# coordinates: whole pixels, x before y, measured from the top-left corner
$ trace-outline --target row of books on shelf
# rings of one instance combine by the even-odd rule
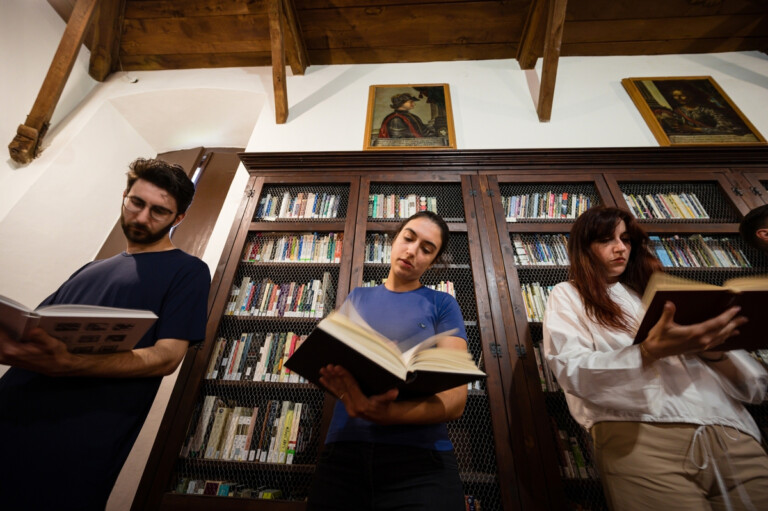
[[[547,191],[548,192],[508,196],[502,196],[501,200],[507,222],[513,222],[519,219],[574,219],[592,206],[592,198],[586,195],[566,192],[558,193]]]
[[[667,237],[649,236],[652,247],[664,267],[703,267],[726,268],[748,268],[752,266],[741,249],[727,237],[717,238],[696,234],[684,239],[676,235]]]
[[[325,272],[322,279],[314,279],[306,283],[291,282],[278,284],[267,278],[257,281],[253,280],[248,276],[243,277],[240,284],[233,286],[224,315],[243,316],[300,317],[320,318],[324,316],[325,311],[330,311],[334,305],[335,293],[334,285],[329,272]]]
[[[340,261],[343,244],[343,233],[331,233],[323,235],[316,233],[292,234],[279,236],[274,234],[257,233],[246,245],[243,252],[242,262],[254,262],[327,263],[336,263]]]
[[[465,495],[464,498],[465,507],[465,511],[482,511],[482,507],[481,500],[473,495]]]
[[[337,218],[340,199],[339,195],[331,194],[324,192],[320,193],[310,192],[300,192],[294,196],[286,190],[281,196],[268,193],[260,199],[255,217],[265,220],[290,219],[333,218]]]
[[[183,458],[229,461],[286,464],[293,464],[297,456],[305,451],[313,432],[309,405],[299,402],[275,400],[266,401],[263,405],[254,407],[229,405],[218,395],[206,395],[203,400],[193,432],[189,435],[181,453]]]
[[[420,196],[415,194],[402,195],[388,194],[370,194],[368,202],[368,218],[397,219],[405,219],[420,211],[429,211],[437,213],[437,197]]]
[[[366,244],[365,251],[365,263],[390,263],[391,259],[391,241],[388,234],[380,234],[376,233],[372,237]]]
[[[441,281],[434,284],[424,284],[424,288],[425,287],[438,291],[447,293],[456,298],[456,292],[454,284],[452,281]],[[379,280],[371,280],[363,282],[361,287],[374,287],[385,283],[387,279],[385,278]]]
[[[649,236],[652,248],[664,267],[700,267],[723,268],[748,268],[752,266],[743,251],[728,237],[714,237],[695,234],[686,238],[678,235],[661,237],[657,236]],[[513,234],[512,239],[515,250],[514,259],[517,265],[566,266],[570,264],[567,252],[567,234],[536,234],[524,236]]]
[[[579,429],[580,436],[587,444],[587,448],[583,449],[576,435],[571,435],[565,430],[558,427],[553,418],[552,423],[560,459],[560,466],[561,476],[568,479],[598,480],[599,476],[595,467],[591,460],[591,441],[586,433],[583,429]]]
[[[204,495],[245,498],[274,499],[279,499],[284,495],[281,489],[262,487],[254,489],[242,484],[236,482],[225,480],[218,480],[196,479],[184,476],[179,478],[176,488],[176,493],[195,495]]]
[[[567,251],[568,236],[564,234],[537,234],[529,235],[524,238],[518,234],[513,234],[512,239],[515,250],[514,257],[515,264],[520,265],[541,265],[545,266],[556,265],[566,266],[570,264]]]
[[[525,305],[527,321],[532,322],[539,322],[543,321],[544,314],[548,297],[554,286],[543,285],[537,281],[532,283],[525,283],[521,284],[521,289]]]
[[[233,339],[220,338],[216,341],[205,376],[208,380],[273,382],[304,383],[305,379],[287,369],[283,364],[301,344],[306,339],[307,335],[299,335],[293,332],[275,332],[263,333],[243,332],[239,338]]]
[[[655,193],[653,194],[623,194],[624,199],[635,217],[641,219],[710,219],[709,215],[697,197],[695,193]]]
[[[533,349],[538,371],[542,391],[547,392],[557,392],[562,390],[555,378],[544,356],[542,343],[539,343],[534,345]]]

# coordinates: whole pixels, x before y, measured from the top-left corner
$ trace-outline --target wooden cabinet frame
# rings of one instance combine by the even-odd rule
[[[136,510],[165,509],[274,510],[303,509],[303,503],[178,495],[166,491],[184,439],[217,328],[248,231],[341,230],[353,245],[345,245],[339,276],[337,304],[362,280],[365,232],[393,227],[391,222],[369,222],[366,215],[367,197],[371,183],[460,183],[465,206],[466,222],[450,224],[452,232],[465,232],[468,238],[483,355],[489,367],[486,385],[491,412],[503,509],[563,509],[566,502],[553,439],[544,433],[550,428],[532,350],[532,341],[520,299],[520,285],[509,233],[568,232],[572,223],[506,223],[499,199],[500,187],[506,183],[593,183],[603,203],[624,206],[618,183],[624,180],[655,182],[706,180],[717,182],[740,216],[760,201],[738,195],[739,186],[768,178],[768,147],[712,148],[661,148],[394,152],[244,153],[240,156],[251,176],[214,277],[209,306],[207,341],[201,348],[191,349],[183,364],[132,508]],[[252,222],[259,194],[267,184],[338,183],[350,183],[348,212],[344,222],[311,222],[289,225],[279,222]],[[697,224],[693,228],[680,223],[652,222],[649,230],[660,233],[683,232],[736,233],[738,224]]]

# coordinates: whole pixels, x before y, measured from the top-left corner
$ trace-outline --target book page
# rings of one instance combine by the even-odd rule
[[[417,354],[434,346],[443,338],[452,336],[459,330],[455,328],[444,332],[436,334],[425,339],[402,354],[404,364],[408,367]],[[463,352],[459,350],[451,350],[461,353]]]
[[[736,292],[742,291],[763,290],[768,290],[768,275],[753,275],[755,276],[740,277],[727,280],[724,284],[723,287]]]
[[[12,339],[17,340],[21,338],[26,331],[30,330],[33,322],[29,321],[36,316],[32,311],[22,304],[6,297],[0,295],[0,328],[6,331]]]
[[[376,362],[390,372],[404,379],[407,371],[400,352],[395,343],[388,339],[369,327],[354,323],[345,315],[339,312],[333,312],[319,323],[316,327],[323,330],[345,344],[351,347],[368,358]]]
[[[409,368],[410,371],[428,371],[475,374],[480,377],[485,376],[484,372],[477,368],[469,352],[447,348],[436,348],[423,350],[416,353]]]
[[[23,304],[6,296],[0,295],[0,305],[5,305],[21,311],[31,312],[32,309],[29,308]]]
[[[151,318],[155,319],[158,317],[152,312],[147,310],[116,308],[91,305],[71,304],[58,304],[56,305],[44,306],[35,310],[35,313],[43,317],[49,316],[66,317],[80,317],[85,318],[89,317],[112,318]]]
[[[367,323],[359,314],[351,303],[345,302],[338,310],[332,313],[333,321],[343,322],[349,328],[359,332],[364,335],[374,338],[381,342],[382,347],[387,348],[392,354],[397,355],[398,359],[402,361],[403,366],[407,367],[415,355],[421,351],[435,346],[442,338],[451,336],[457,332],[457,329],[452,329],[448,331],[436,334],[425,339],[403,353],[395,342],[387,338],[372,328]]]
[[[647,310],[650,305],[653,298],[657,291],[674,290],[720,289],[723,287],[679,277],[662,272],[654,272],[649,281],[642,298],[643,307]]]

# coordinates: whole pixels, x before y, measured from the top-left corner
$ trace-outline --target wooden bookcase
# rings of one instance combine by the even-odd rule
[[[589,439],[570,418],[562,393],[548,388],[542,380],[534,354],[541,339],[541,324],[527,317],[523,288],[535,282],[551,285],[567,279],[567,264],[520,264],[515,262],[515,241],[540,244],[568,233],[574,219],[517,218],[510,222],[502,198],[523,194],[567,193],[591,204],[626,205],[624,193],[696,193],[710,214],[707,220],[643,220],[648,232],[661,238],[701,234],[717,240],[729,238],[753,263],[751,268],[671,268],[671,272],[718,283],[735,275],[768,271],[768,262],[738,240],[738,222],[747,211],[768,197],[765,148],[689,148],[353,153],[243,153],[240,158],[252,175],[213,282],[206,342],[190,351],[182,367],[132,509],[220,509],[301,510],[332,411],[333,399],[307,383],[212,380],[206,376],[218,338],[238,338],[242,333],[307,332],[318,318],[229,316],[226,311],[232,292],[247,276],[257,281],[268,277],[278,284],[330,277],[332,292],[326,295],[326,307],[338,306],[352,288],[387,276],[387,263],[370,261],[370,244],[392,232],[400,219],[380,218],[368,209],[371,195],[435,197],[438,212],[446,218],[452,234],[446,264],[425,274],[425,285],[451,281],[466,322],[470,352],[489,376],[479,387],[471,389],[464,417],[448,426],[456,449],[465,493],[481,500],[484,510],[604,508],[601,485],[592,470],[584,477],[569,477],[556,431],[563,430],[566,444],[575,443],[589,461]],[[293,465],[189,458],[188,445],[206,395],[214,394],[240,407],[262,406],[271,399],[302,402],[309,411],[304,428],[313,430]],[[244,248],[256,237],[273,238],[308,233],[343,235],[343,249],[338,263],[242,262]],[[343,205],[335,218],[262,218],[259,203],[268,194],[280,197],[286,192],[339,194]],[[283,499],[274,500],[182,494],[177,490],[181,477],[232,481],[247,487],[275,487],[283,490]],[[765,405],[751,408],[764,430],[768,427]],[[748,189],[760,184],[762,197]]]

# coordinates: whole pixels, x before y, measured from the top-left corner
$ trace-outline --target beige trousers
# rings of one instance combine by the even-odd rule
[[[668,510],[698,511],[717,510],[768,511],[768,456],[760,444],[752,437],[731,427],[721,426],[701,426],[677,423],[600,422],[591,429],[595,450],[595,461],[602,478],[604,491],[609,506],[613,511]]]

